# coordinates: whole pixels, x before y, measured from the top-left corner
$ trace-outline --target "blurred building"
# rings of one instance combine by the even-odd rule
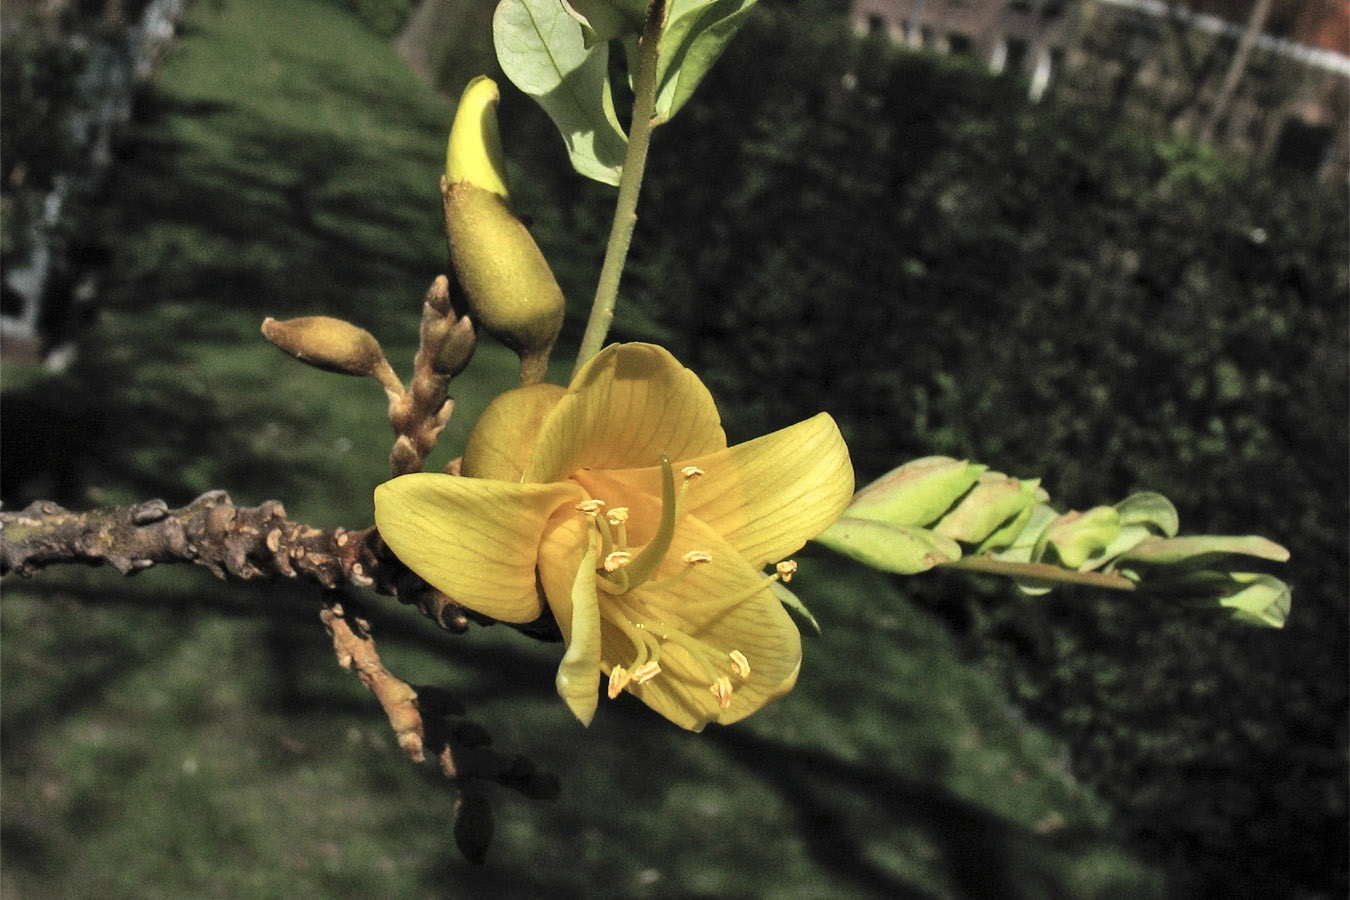
[[[1038,99],[1058,75],[1065,54],[1067,14],[1079,0],[854,0],[852,7],[853,27],[858,33],[889,37],[892,41],[917,49],[929,49],[942,53],[970,55],[986,60],[993,72],[1023,72],[1030,80],[1031,97]]]
[[[1034,100],[1052,91],[1075,100],[1101,104],[1142,127],[1195,138],[1249,158],[1326,177],[1343,177],[1350,168],[1350,0],[1189,0],[1170,4],[1155,0],[853,0],[851,17],[856,32],[887,37],[897,44],[948,54],[968,54],[985,62],[992,71],[1021,74]]]

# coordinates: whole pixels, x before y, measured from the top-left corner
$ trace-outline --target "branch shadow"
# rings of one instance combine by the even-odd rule
[[[876,837],[906,829],[918,831],[937,851],[937,864],[950,887],[951,896],[973,900],[1019,900],[1026,897],[1054,895],[1057,879],[1039,868],[1047,846],[1060,854],[1089,845],[1101,839],[1084,828],[1063,828],[1051,834],[1037,834],[941,787],[940,773],[946,759],[934,757],[923,778],[905,777],[878,764],[855,763],[823,750],[790,746],[740,727],[713,731],[708,737],[734,762],[768,785],[795,809],[799,830],[812,858],[825,870],[871,895],[899,900],[933,900],[933,895],[919,889],[875,860]]]

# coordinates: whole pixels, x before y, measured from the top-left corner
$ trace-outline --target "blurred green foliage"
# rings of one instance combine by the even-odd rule
[[[1025,710],[1072,743],[1076,771],[1112,801],[1136,840],[1173,869],[1178,897],[1343,897],[1346,883],[1347,410],[1347,208],[1345,194],[1280,172],[1249,171],[1193,145],[1121,129],[1097,110],[1027,102],[1018,80],[991,78],[972,63],[898,52],[881,43],[853,41],[809,2],[758,17],[703,86],[699,102],[657,133],[616,336],[661,338],[726,401],[731,431],[744,437],[824,408],[839,418],[863,483],[905,459],[938,453],[975,459],[1017,476],[1040,476],[1057,506],[1083,508],[1151,488],[1176,501],[1186,532],[1264,534],[1290,547],[1294,560],[1278,573],[1295,586],[1293,619],[1283,633],[1258,633],[1147,602],[1078,591],[1029,600],[995,584],[942,576],[904,581],[905,594],[953,623],[971,657],[999,673]],[[596,191],[581,187],[577,205],[551,222],[562,259],[599,240],[589,211]]]
[[[402,28],[417,6],[416,0],[327,0],[335,5],[348,11],[367,28],[382,37],[392,37]]]

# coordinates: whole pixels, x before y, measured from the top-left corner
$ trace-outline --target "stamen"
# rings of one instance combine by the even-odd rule
[[[622,666],[615,666],[611,671],[609,678],[607,692],[609,699],[615,699],[631,681],[632,677],[628,671]]]
[[[631,598],[625,595],[620,595],[613,598],[611,603],[602,605],[603,614],[611,617],[615,615],[627,620],[630,626],[641,633],[648,631],[657,636],[662,640],[676,645],[687,651],[692,659],[701,667],[708,678],[714,680],[719,676],[719,670],[712,664],[711,659],[723,659],[727,655],[704,642],[678,629],[659,624],[653,623],[637,612],[631,602]],[[654,660],[660,652],[652,654]]]
[[[659,581],[648,582],[645,589],[658,592],[667,590],[686,577],[695,566],[712,562],[712,555],[706,551],[696,550],[685,553],[681,559],[687,565],[670,578]]]
[[[789,583],[796,572],[798,568],[798,564],[792,560],[785,560],[776,564],[776,573],[783,583]]]
[[[629,519],[629,509],[626,507],[613,507],[607,511],[606,517],[611,525],[622,525]]]
[[[630,676],[633,684],[641,685],[651,680],[661,672],[661,668],[654,659],[634,669]]]
[[[596,499],[589,499],[576,504],[575,509],[587,515],[596,515],[605,505],[604,501]]]
[[[727,676],[723,675],[718,678],[710,687],[711,693],[717,698],[719,705],[722,709],[728,709],[732,701],[733,689],[730,680]]]
[[[600,606],[601,616],[626,636],[634,648],[635,656],[630,672],[639,670],[649,661],[655,661],[660,655],[659,639],[646,628],[631,621],[622,611],[609,603],[602,602]],[[603,586],[608,582],[602,579],[598,583]]]
[[[696,466],[691,466],[682,467],[681,472],[682,477],[686,480],[692,480],[705,475],[705,471]]]
[[[608,554],[605,558],[603,563],[603,567],[606,572],[612,573],[632,563],[632,555],[629,551],[617,550]]]
[[[750,665],[746,656],[740,650],[732,650],[729,654],[732,670],[734,674],[743,679],[749,678],[750,673]]]

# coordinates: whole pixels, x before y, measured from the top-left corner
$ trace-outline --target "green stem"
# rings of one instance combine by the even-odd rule
[[[1138,587],[1135,582],[1118,574],[1094,572],[1082,572],[1045,564],[1009,562],[978,556],[941,564],[942,567],[1065,584],[1077,584],[1111,589],[1133,591]]]
[[[654,115],[657,89],[657,65],[661,32],[665,22],[667,0],[651,0],[644,29],[639,41],[638,67],[634,82],[634,101],[627,152],[619,185],[619,192],[606,251],[589,320],[582,340],[573,374],[598,353],[603,346],[612,321],[620,282],[637,219],[636,210],[648,152],[651,132],[657,122]]]

